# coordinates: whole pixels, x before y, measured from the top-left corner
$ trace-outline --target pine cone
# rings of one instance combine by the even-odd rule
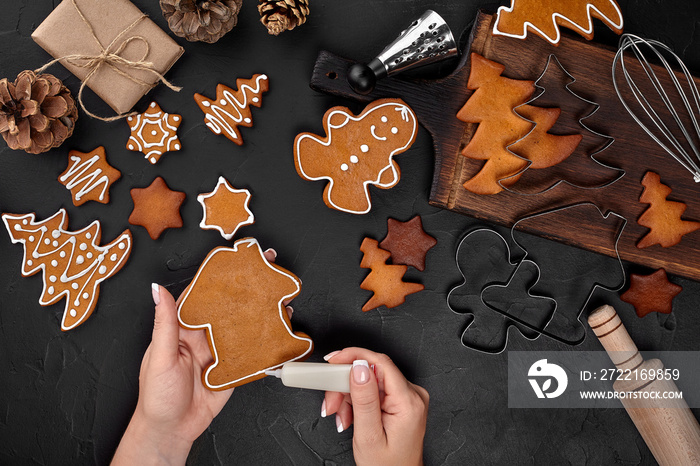
[[[33,154],[41,153],[62,144],[73,132],[78,115],[78,110],[69,90],[64,86],[61,80],[50,74],[37,75],[32,71],[27,70],[20,73],[14,83],[10,83],[7,78],[0,80],[0,132],[11,149],[21,149]]]
[[[201,41],[209,43],[213,43],[217,41],[237,24],[237,17],[242,4],[242,0],[213,0],[209,1],[199,0],[160,0],[161,10],[173,33],[190,41]]]
[[[286,30],[291,30],[305,22],[309,13],[308,0],[259,0],[258,10],[261,16],[261,22],[267,27],[269,34],[277,35]]]

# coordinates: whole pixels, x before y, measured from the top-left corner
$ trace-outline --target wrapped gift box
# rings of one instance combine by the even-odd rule
[[[108,50],[115,53],[125,41],[129,41],[119,53],[120,57],[134,62],[142,61],[151,62],[155,71],[163,76],[185,51],[149,18],[138,19],[144,14],[128,0],[63,0],[32,34],[33,40],[55,58],[79,55],[97,57],[118,37]],[[103,63],[86,84],[115,111],[121,114],[129,111],[139,99],[157,83],[159,77],[150,71],[136,69],[126,65],[115,65],[118,69],[142,83],[121,74],[110,65]],[[82,82],[91,70],[83,66],[89,61],[85,59],[61,59],[61,63]],[[98,44],[95,38],[103,45]]]

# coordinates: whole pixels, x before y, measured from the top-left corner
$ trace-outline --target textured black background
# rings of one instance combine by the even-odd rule
[[[350,344],[388,353],[411,380],[426,387],[432,395],[424,455],[428,464],[498,463],[579,464],[652,464],[654,460],[623,410],[508,410],[506,392],[506,354],[486,355],[461,346],[460,335],[469,319],[446,308],[446,293],[462,279],[453,261],[456,244],[465,231],[478,224],[475,220],[427,205],[433,162],[430,138],[422,128],[413,147],[397,159],[402,171],[401,181],[393,190],[373,190],[373,211],[360,217],[327,209],[321,199],[323,184],[300,180],[294,169],[291,144],[298,131],[321,132],[321,116],[331,105],[358,105],[315,93],[307,85],[319,49],[367,62],[428,6],[442,14],[458,36],[471,22],[480,6],[494,11],[499,3],[474,1],[312,1],[309,22],[296,30],[272,38],[260,24],[253,0],[246,0],[236,28],[214,45],[178,41],[187,51],[167,77],[185,88],[178,95],[159,85],[135,107],[141,112],[154,99],[167,111],[184,116],[179,132],[184,150],[165,155],[155,167],[125,148],[129,132],[125,122],[107,124],[81,116],[74,136],[60,148],[40,156],[0,149],[0,212],[35,212],[41,220],[65,206],[73,231],[99,218],[104,242],[110,241],[126,228],[132,207],[129,189],[148,185],[156,175],[163,176],[171,188],[188,193],[182,211],[185,228],[168,231],[154,242],[141,227],[131,227],[135,246],[125,269],[103,284],[97,309],[85,325],[64,334],[59,329],[64,303],[40,308],[41,278],[21,278],[22,247],[0,232],[0,464],[105,464],[110,460],[137,400],[139,363],[150,340],[153,317],[150,282],[161,283],[177,296],[191,279],[209,249],[226,243],[217,232],[200,230],[201,209],[195,195],[213,189],[219,174],[252,191],[256,225],[244,227],[238,235],[257,237],[263,247],[275,247],[279,263],[303,278],[303,291],[294,303],[294,327],[313,336],[317,347],[312,360]],[[285,388],[276,380],[263,380],[236,389],[227,406],[194,446],[189,459],[192,464],[351,464],[351,430],[337,435],[334,420],[319,418],[322,393]],[[426,230],[438,239],[438,245],[429,253],[426,272],[407,274],[427,287],[398,308],[361,313],[360,308],[371,294],[358,288],[367,271],[359,267],[362,237],[384,238],[388,216],[405,220],[421,213]],[[696,0],[620,0],[627,31],[662,40],[683,57],[692,71],[700,73],[700,12]],[[597,293],[593,304],[605,302],[615,305],[640,349],[698,350],[700,284],[671,277],[684,287],[670,316],[652,315],[640,320],[614,293]],[[254,127],[241,130],[245,144],[241,148],[206,128],[192,96],[196,91],[213,97],[217,82],[235,86],[235,79],[262,72],[270,77],[270,91],[263,96],[263,108],[253,110]],[[50,58],[29,36],[58,1],[3,1],[0,16],[0,75],[13,79],[23,69],[36,69]],[[110,163],[123,173],[111,190],[111,204],[72,205],[69,192],[55,180],[66,167],[68,149],[87,151],[104,144]],[[542,241],[541,248],[561,256],[561,267],[591,259],[592,254]],[[541,337],[532,342],[511,331],[509,349],[572,349]],[[135,0],[135,4],[167,31],[156,0]],[[77,93],[79,82],[59,65],[52,71]],[[596,40],[614,45],[617,37],[597,21]],[[601,349],[591,331],[580,349]],[[86,103],[104,114],[109,109],[90,95]]]

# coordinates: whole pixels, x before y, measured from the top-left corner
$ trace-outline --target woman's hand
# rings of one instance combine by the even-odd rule
[[[362,348],[348,348],[325,356],[329,363],[344,364],[353,363],[350,379],[350,394],[327,392],[322,409],[322,416],[336,413],[336,422],[339,433],[354,423],[353,444],[354,459],[358,465],[380,464],[385,465],[417,465],[423,462],[423,439],[425,434],[429,399],[428,392],[421,387],[410,383],[388,357]],[[370,369],[369,365],[374,365],[374,372]]]
[[[143,358],[139,379],[139,396],[136,409],[112,461],[112,465],[155,464],[184,464],[192,444],[204,431],[227,402],[233,390],[211,391],[205,388],[202,382],[202,373],[213,361],[205,330],[188,330],[178,325],[177,304],[165,288],[152,284],[152,293],[155,306],[155,317],[152,340]],[[276,255],[274,250],[268,249],[264,255],[270,262],[274,262]],[[287,311],[291,316],[292,308],[287,305]]]

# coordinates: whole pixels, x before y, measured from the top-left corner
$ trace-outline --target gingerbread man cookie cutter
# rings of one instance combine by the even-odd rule
[[[531,254],[517,239],[515,234],[520,223],[573,209],[585,207],[592,208],[599,214],[602,219],[616,218],[620,225],[614,235],[614,249],[621,276],[620,282],[611,286],[604,284],[597,280],[588,292],[583,304],[575,314],[575,320],[582,324],[580,318],[596,291],[600,290],[618,293],[626,284],[624,267],[619,254],[618,245],[627,222],[626,218],[612,211],[603,212],[598,206],[590,202],[583,202],[548,210],[524,217],[514,223],[510,230],[511,242],[524,254],[518,261],[512,261],[512,251],[506,238],[500,233],[495,230],[487,228],[478,228],[466,234],[460,241],[457,247],[455,260],[463,280],[459,285],[455,286],[449,291],[446,299],[448,308],[455,314],[471,314],[475,316],[462,333],[461,341],[464,346],[484,353],[497,354],[506,350],[510,335],[510,331],[513,326],[517,325],[533,332],[538,336],[543,335],[557,342],[571,346],[575,346],[582,343],[585,338],[585,331],[582,337],[574,339],[567,339],[547,329],[559,308],[558,300],[549,296],[545,296],[532,292],[542,276],[542,270],[539,264],[530,258]],[[476,318],[476,313],[470,310],[460,311],[452,303],[452,297],[460,288],[467,284],[467,278],[460,266],[460,251],[474,233],[487,231],[497,236],[505,245],[508,257],[507,264],[516,267],[506,281],[493,281],[484,285],[480,291],[478,298],[481,306],[499,314],[507,319],[503,342],[496,350],[486,350],[465,339],[465,335]],[[554,308],[550,316],[542,326],[536,326],[525,320],[517,317],[490,304],[484,298],[484,293],[489,289],[495,287],[507,288],[518,274],[524,265],[533,266],[536,272],[534,284],[528,286],[526,292],[528,298],[547,300],[554,303]]]

